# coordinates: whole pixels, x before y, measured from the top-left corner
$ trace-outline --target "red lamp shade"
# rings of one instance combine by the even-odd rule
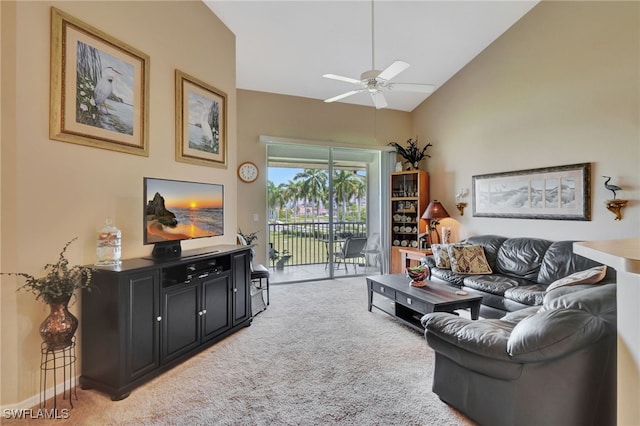
[[[450,217],[449,213],[446,210],[442,204],[439,201],[435,200],[430,202],[424,212],[422,216],[423,219],[430,219],[434,220],[446,218]]]

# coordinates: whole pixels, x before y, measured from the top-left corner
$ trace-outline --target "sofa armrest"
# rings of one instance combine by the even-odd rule
[[[522,362],[536,362],[554,359],[575,351],[592,344],[604,338],[608,335],[614,335],[616,327],[616,287],[612,284],[602,286],[598,286],[579,292],[575,292],[545,301],[545,304],[536,315],[524,319],[514,327],[507,344],[507,351],[513,359]]]
[[[434,255],[428,255],[421,258],[421,264],[422,264],[430,268],[432,268],[436,267],[436,265],[435,258],[432,256]]]
[[[486,357],[505,361],[510,359],[507,350],[507,343],[510,334],[515,324],[499,319],[471,320],[448,313],[437,312],[428,314],[422,317],[421,322],[425,329],[425,333],[431,333],[442,340],[467,351]]]

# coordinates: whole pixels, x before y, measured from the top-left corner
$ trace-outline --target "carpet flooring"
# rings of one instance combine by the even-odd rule
[[[79,400],[75,402],[68,419],[54,421],[58,425],[301,425],[474,425],[466,417],[442,402],[431,391],[434,356],[421,334],[401,324],[380,311],[368,312],[365,277],[271,286],[271,306],[255,317],[251,325],[131,392],[130,397],[113,403],[107,395],[91,390],[78,390]],[[8,423],[49,423],[43,420],[4,421]]]

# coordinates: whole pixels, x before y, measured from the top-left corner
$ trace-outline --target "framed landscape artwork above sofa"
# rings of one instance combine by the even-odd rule
[[[487,217],[539,219],[578,220],[583,221],[590,220],[590,163],[576,164],[472,176],[473,200],[473,217]]]

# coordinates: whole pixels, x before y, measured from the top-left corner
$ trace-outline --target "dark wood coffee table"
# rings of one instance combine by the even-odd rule
[[[462,295],[455,294],[459,289],[435,278],[425,281],[426,287],[414,287],[409,285],[410,279],[403,274],[367,276],[368,296],[368,309],[371,313],[373,307],[397,318],[418,331],[424,330],[420,322],[422,315],[433,312],[452,312],[459,309],[470,309],[471,319],[478,319],[482,296]],[[394,302],[395,307],[394,311],[374,304],[374,294],[378,294]]]

